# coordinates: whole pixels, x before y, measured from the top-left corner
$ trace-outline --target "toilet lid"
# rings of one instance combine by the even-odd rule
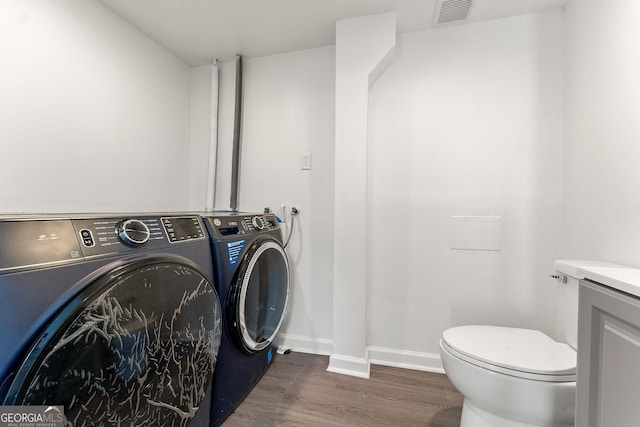
[[[559,343],[537,330],[489,326],[472,325],[452,328],[447,330],[443,333],[443,340],[450,348],[472,360],[469,362],[477,361],[484,365],[488,365],[489,369],[496,367],[499,371],[522,377],[533,378],[549,376],[549,380],[575,381],[576,365],[576,351],[567,344]]]

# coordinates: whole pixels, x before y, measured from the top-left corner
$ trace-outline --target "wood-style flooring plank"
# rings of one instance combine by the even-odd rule
[[[376,365],[371,366],[370,380],[327,372],[328,357],[301,353],[291,353],[286,355],[278,355],[263,378],[245,400],[224,423],[222,427],[269,426],[408,426],[459,427],[463,399],[445,375]]]

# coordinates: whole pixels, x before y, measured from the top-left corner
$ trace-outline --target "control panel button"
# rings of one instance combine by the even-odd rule
[[[148,226],[141,221],[136,219],[129,219],[120,222],[116,228],[116,232],[121,242],[128,246],[135,247],[144,245],[149,239],[151,234]]]
[[[83,244],[86,247],[93,247],[95,244],[91,231],[87,229],[83,229],[79,231],[82,238]]]

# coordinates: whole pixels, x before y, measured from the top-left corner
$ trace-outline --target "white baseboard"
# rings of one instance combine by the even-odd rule
[[[369,364],[383,365],[408,369],[440,373],[445,373],[439,354],[419,352],[372,346],[367,347],[367,359],[362,359],[333,354],[333,341],[329,339],[322,339],[290,334],[280,334],[278,338],[278,350],[291,350],[297,352],[330,356],[328,371],[366,378],[369,378]]]
[[[332,352],[333,344],[332,340],[326,339],[313,338],[309,337],[289,334],[280,334],[278,337],[278,348],[284,350],[288,349],[297,352],[315,354],[329,356]]]
[[[329,359],[329,365],[326,371],[347,375],[368,379],[370,375],[370,365],[367,359],[363,358],[358,358],[344,355],[332,354]]]
[[[382,347],[370,346],[368,349],[368,360],[371,364],[375,364],[416,370],[440,373],[444,373],[441,359],[439,354],[427,353],[387,348]]]

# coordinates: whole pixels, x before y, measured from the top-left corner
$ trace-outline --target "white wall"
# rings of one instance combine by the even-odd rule
[[[61,212],[175,210],[187,209],[189,201],[189,68],[173,56],[94,0],[5,0],[0,3],[0,100],[0,145],[2,156],[0,187],[1,212]]]
[[[333,300],[334,321],[332,354],[330,358],[328,370],[368,378],[370,369],[367,353],[367,237],[368,119],[369,88],[389,65],[393,57],[396,40],[396,16],[394,12],[341,20],[336,23],[335,116],[336,120],[335,147],[335,224],[333,240],[334,253]]]
[[[333,206],[334,100],[334,47],[328,47],[246,60],[244,64],[244,121],[242,137],[239,207],[244,210],[261,211],[266,205],[278,212],[279,205],[296,206],[300,211],[295,223],[294,234],[287,249],[292,269],[291,283],[292,289],[289,320],[283,330],[285,340],[289,337],[295,346],[308,345],[310,351],[322,351],[326,339],[331,337],[332,259]],[[312,170],[301,170],[301,157],[303,153],[312,153]],[[299,342],[297,337],[309,337],[309,343]]]
[[[555,282],[547,276],[558,253],[561,214],[563,54],[563,19],[559,11],[403,35],[399,39],[395,61],[371,90],[368,174],[368,330],[369,357],[376,363],[398,364],[423,369],[438,369],[438,340],[443,329],[465,323],[487,323],[540,328],[553,335]],[[335,49],[330,47],[244,60],[244,110],[239,209],[249,211],[295,204],[302,210],[290,250],[293,265],[291,314],[283,332],[284,344],[298,350],[328,354],[332,351],[333,221],[364,221],[347,213],[333,217]],[[449,218],[453,215],[502,215],[502,250],[498,252],[452,251],[449,247]],[[220,64],[221,73],[217,208],[228,208],[232,129],[234,62]],[[313,153],[313,170],[300,171],[300,160],[303,152]],[[207,70],[195,70],[203,89],[208,94]]]
[[[443,329],[462,324],[493,324],[536,328],[554,334],[554,281],[547,276],[556,257],[561,213],[563,34],[562,11],[550,12],[408,34],[399,37],[394,64],[371,90],[371,130],[369,148],[369,282],[368,297],[370,358],[375,362],[431,369],[439,368],[438,343]],[[450,216],[501,216],[501,252],[451,250],[450,246]]]
[[[411,353],[418,368],[437,352],[437,340],[443,328],[462,323],[500,323],[552,329],[553,321],[552,281],[545,278],[555,254],[559,230],[561,150],[561,13],[555,12],[404,35],[400,40],[395,63],[372,90],[369,159],[369,340],[374,356],[389,364]],[[0,6],[0,95],[0,129],[3,165],[0,171],[2,212],[175,210],[203,208],[208,148],[208,67],[192,70],[93,0],[4,0]],[[283,335],[285,343],[304,351],[331,353],[334,221],[360,220],[347,216],[334,217],[335,48],[329,47],[245,60],[245,100],[239,207],[247,211],[296,205],[301,211],[289,251],[293,265],[291,313]],[[448,223],[450,215],[489,215],[502,215],[503,249],[500,253],[452,252],[448,247]],[[580,48],[568,65],[576,83],[567,93],[570,102],[579,103],[577,94],[594,84],[597,74],[606,72],[628,84],[609,83],[616,96],[630,88],[638,64],[603,49],[617,39],[609,36],[608,43],[592,43],[615,59],[620,69],[597,68],[582,80],[579,70],[588,58],[587,46],[574,39],[570,47]],[[233,63],[223,63],[222,70],[217,208],[227,208],[233,99]],[[565,219],[586,206],[574,193],[580,194],[577,147],[581,137],[569,131],[568,158],[574,153],[564,183],[570,193]],[[596,194],[596,202],[611,202],[611,186],[624,188],[627,208],[635,208],[632,189],[615,176],[620,170],[593,156],[600,167],[607,167],[609,185]],[[583,37],[598,9],[595,1],[585,0],[587,5],[573,8],[570,35]],[[567,230],[567,253],[584,246],[578,236],[593,224],[603,226],[594,213],[592,222]],[[626,130],[636,131],[629,117],[633,101],[630,96],[616,112],[625,118]],[[600,125],[593,115],[592,132],[614,132],[613,115]],[[312,171],[300,171],[300,157],[305,151],[314,154]],[[606,159],[608,136],[589,143]],[[623,158],[635,153],[628,143],[614,153]],[[606,93],[607,106],[614,110],[614,95]],[[633,178],[629,162],[622,161],[623,171]],[[619,2],[629,8],[621,16],[638,10],[628,2]],[[585,105],[596,111],[595,94]],[[633,225],[630,215],[622,222],[626,230]],[[623,35],[633,35],[630,20]],[[612,253],[610,259],[621,262],[622,257]],[[602,255],[592,248],[585,255]],[[632,68],[624,75],[622,64]]]
[[[283,345],[302,351],[329,354],[331,350],[332,324],[333,218],[335,47],[326,47],[263,57],[243,59],[243,118],[239,186],[239,210],[261,212],[267,206],[281,217],[280,204],[286,204],[285,220],[290,224],[290,208],[295,206],[301,211],[295,221],[294,233],[287,251],[291,265],[292,293],[288,320],[283,329]],[[235,65],[233,61],[220,63],[220,106],[216,209],[229,209],[235,75]],[[208,143],[205,129],[208,125],[203,118],[206,102],[197,102],[195,126],[199,129],[192,143],[201,146]],[[207,67],[194,69],[194,92],[210,93]],[[301,170],[302,153],[312,153],[312,170]]]
[[[618,0],[605,2],[594,0],[571,1],[566,9],[566,121],[563,202],[563,237],[562,254],[566,257],[596,259],[640,267],[640,190],[638,186],[640,178],[640,59],[637,48],[640,37],[640,3],[634,0]]]

